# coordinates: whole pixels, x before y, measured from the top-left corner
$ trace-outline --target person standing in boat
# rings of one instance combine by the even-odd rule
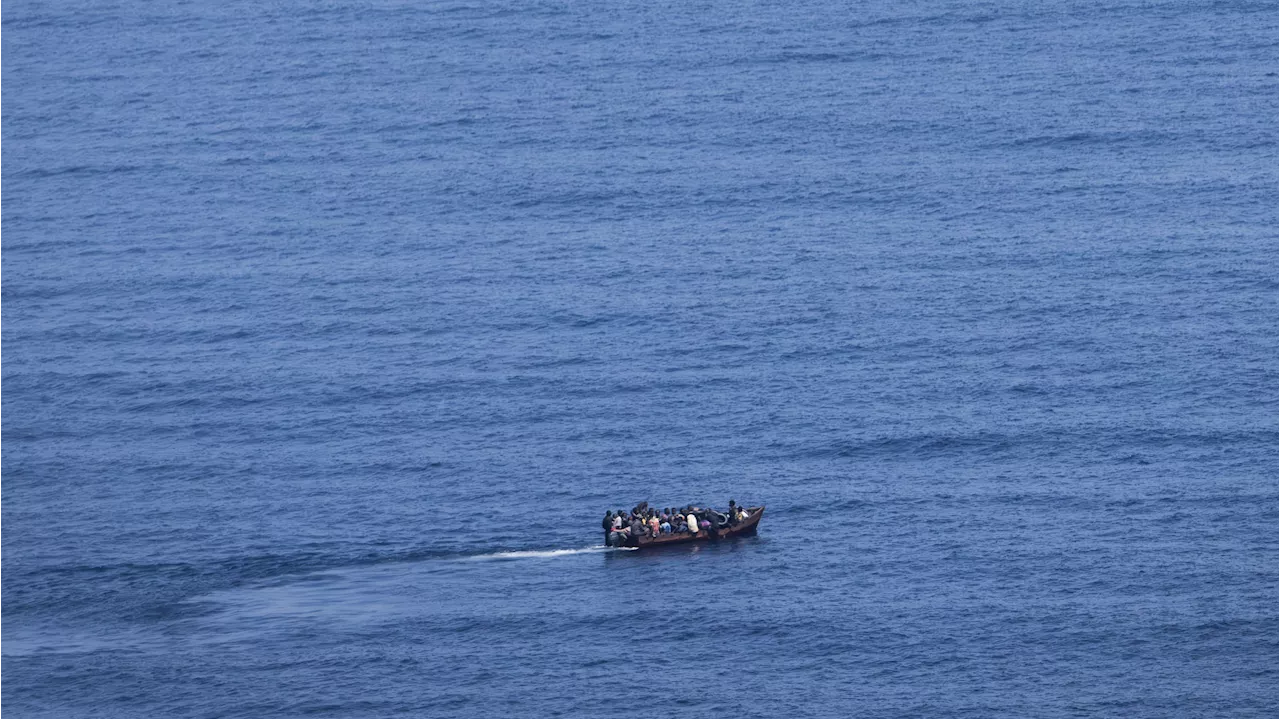
[[[606,547],[609,543],[610,534],[614,527],[614,521],[612,511],[607,510],[602,523],[602,526]]]

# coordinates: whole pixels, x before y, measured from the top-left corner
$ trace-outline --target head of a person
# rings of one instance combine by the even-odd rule
[[[731,507],[735,507],[736,505],[734,500],[730,498],[729,502],[729,506]]]

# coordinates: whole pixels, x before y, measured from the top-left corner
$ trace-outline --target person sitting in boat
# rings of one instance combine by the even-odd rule
[[[625,543],[630,536],[629,522],[627,518],[625,510],[618,510],[614,517],[612,534],[619,540],[619,546]]]
[[[730,526],[735,526],[740,520],[738,509],[734,500],[730,498],[729,503],[728,522]]]
[[[610,528],[605,544],[608,546],[620,547],[625,545],[631,535],[629,528],[619,525]],[[614,516],[616,521],[620,521],[622,516],[621,512]]]
[[[693,511],[690,511],[685,518],[687,530],[696,535],[699,530],[699,523],[698,519]]]
[[[660,521],[655,513],[650,513],[648,521],[650,536],[651,536],[656,538],[660,533]]]

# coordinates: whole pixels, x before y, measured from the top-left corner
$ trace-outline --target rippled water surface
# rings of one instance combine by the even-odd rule
[[[580,716],[931,717],[1271,717],[1277,713],[1277,8],[1268,3],[650,2],[97,3],[13,1],[3,14],[3,710],[14,717]],[[768,505],[758,537],[715,545],[632,552],[600,548],[599,516],[634,503],[726,502]]]

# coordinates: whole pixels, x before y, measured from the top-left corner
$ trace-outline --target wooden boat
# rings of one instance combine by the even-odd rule
[[[754,535],[764,511],[764,506],[747,508],[748,516],[738,524],[717,529],[700,530],[695,535],[687,532],[678,533],[662,534],[656,537],[644,536],[637,538],[631,538],[624,546],[643,548],[665,546],[700,541],[715,541],[732,537]]]

